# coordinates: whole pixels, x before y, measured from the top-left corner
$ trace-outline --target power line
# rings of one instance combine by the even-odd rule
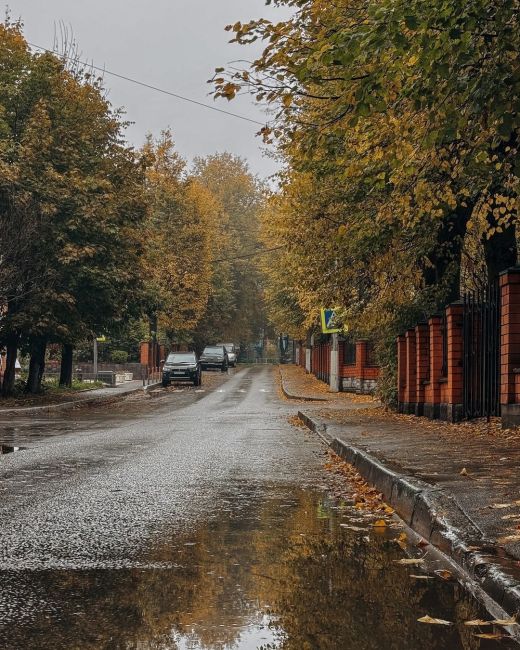
[[[36,49],[59,56],[64,59],[73,62],[78,63],[87,67],[95,70],[143,87],[207,109],[251,123],[265,127],[265,123],[245,116],[221,109],[216,107],[164,89],[141,81],[131,77],[108,70],[80,60],[73,57],[69,57],[65,55],[60,55],[54,51],[35,44],[28,42],[30,46]]]
[[[237,260],[246,259],[272,252],[285,248],[285,244],[277,247],[262,250],[258,251],[252,253],[239,256],[232,257],[219,259],[211,261],[214,263],[218,263]]]

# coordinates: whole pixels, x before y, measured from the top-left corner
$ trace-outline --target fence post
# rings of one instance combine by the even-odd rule
[[[519,379],[518,371],[520,367],[520,266],[505,270],[500,276],[501,329],[500,346],[500,403],[503,428],[509,428],[520,424],[520,400],[517,396]]]
[[[445,394],[445,400],[441,407],[441,418],[451,422],[457,422],[463,418],[463,306],[460,302],[448,306],[446,311],[447,319],[447,380]]]
[[[311,373],[312,367],[312,352],[314,337],[313,335],[307,336],[305,351],[305,369],[307,373]]]
[[[416,399],[415,414],[421,417],[424,413],[425,391],[425,383],[429,377],[429,331],[428,324],[424,323],[420,323],[415,327],[416,341]]]
[[[429,332],[429,372],[428,381],[425,386],[424,407],[424,415],[431,419],[436,419],[440,417],[441,389],[440,380],[441,380],[443,360],[442,359],[442,318],[437,315],[430,318],[428,322]]]
[[[397,373],[398,381],[398,411],[403,414],[404,411],[404,407],[406,384],[406,368],[407,362],[406,339],[404,335],[397,336],[397,351],[398,369]]]
[[[404,413],[415,414],[416,396],[416,375],[417,371],[416,352],[416,334],[415,329],[408,329],[405,334],[406,356],[406,387],[404,393],[404,402],[403,411]]]

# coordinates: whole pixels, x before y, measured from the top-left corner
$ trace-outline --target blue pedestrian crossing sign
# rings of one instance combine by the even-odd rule
[[[342,331],[342,328],[338,326],[335,310],[322,308],[321,313],[322,333],[327,334],[338,333]]]

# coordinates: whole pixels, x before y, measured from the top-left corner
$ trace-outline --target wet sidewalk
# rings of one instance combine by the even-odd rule
[[[515,430],[501,430],[499,421],[480,421],[452,424],[388,412],[373,402],[368,402],[360,409],[357,395],[344,394],[324,402],[306,402],[299,412],[308,425],[321,432],[326,440],[346,458],[359,459],[361,473],[384,492],[385,479],[399,509],[400,501],[395,489],[400,478],[403,485],[409,478],[420,492],[429,496],[407,505],[401,493],[403,514],[423,534],[429,524],[434,531],[435,521],[444,519],[452,524],[458,539],[466,540],[466,548],[477,550],[487,563],[503,565],[516,582],[520,577],[520,432]],[[294,392],[307,396],[324,396],[324,389],[317,380],[294,366],[283,376]],[[384,466],[380,472],[378,464]],[[383,475],[387,468],[387,479]]]
[[[305,372],[301,367],[293,365],[281,365],[280,369],[281,385],[282,391],[286,398],[291,400],[303,402],[317,403],[321,402],[327,405],[328,408],[340,409],[342,408],[357,409],[374,408],[382,405],[380,402],[371,396],[365,395],[356,395],[342,392],[334,393],[329,390],[329,386],[312,375]]]
[[[142,379],[129,381],[114,387],[107,387],[90,390],[79,391],[75,394],[70,393],[61,401],[51,403],[26,406],[11,406],[0,408],[0,416],[16,414],[29,415],[71,409],[92,404],[107,403],[120,399],[129,394],[154,387],[160,384],[156,383],[144,386]]]

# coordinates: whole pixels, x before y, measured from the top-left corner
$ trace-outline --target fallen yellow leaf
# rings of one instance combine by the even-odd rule
[[[506,626],[518,625],[518,623],[516,617],[510,617],[512,618],[504,619],[496,619],[491,621],[492,624]]]
[[[382,519],[378,519],[380,520],[375,521],[373,525],[373,527],[378,528],[384,528],[387,526],[386,522]]]
[[[465,620],[464,625],[469,626],[488,626],[494,624],[490,621],[485,621],[481,619],[474,619],[476,620],[472,620],[466,621]]]
[[[453,577],[452,573],[448,570],[436,570],[435,573],[437,575],[444,580],[451,580]]]
[[[460,475],[467,476],[468,474],[467,470],[464,466],[460,472]]]
[[[452,622],[441,619],[431,617],[427,615],[418,619],[417,618],[418,622],[430,624],[444,625],[448,626],[453,624]]]
[[[402,532],[401,532],[399,536],[395,541],[403,550],[405,550],[407,546],[407,537],[406,533]]]
[[[421,580],[433,580],[434,578],[434,576],[424,575],[418,575],[410,574],[410,578]]]
[[[497,640],[505,638],[509,638],[508,636],[500,633],[481,633],[477,634],[474,634],[473,636],[484,639],[490,639]]]
[[[422,558],[412,559],[414,558],[405,558],[398,560],[394,560],[394,562],[403,565],[418,565],[423,564],[425,560]]]

